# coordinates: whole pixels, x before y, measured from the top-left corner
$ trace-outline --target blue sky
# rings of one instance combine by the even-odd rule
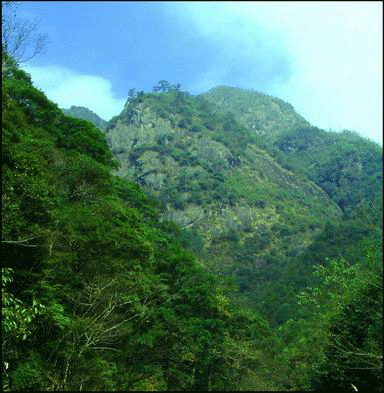
[[[93,2],[26,1],[18,3],[17,14],[20,18],[39,21],[39,31],[50,35],[46,53],[29,61],[24,67],[31,74],[36,86],[46,92],[47,96],[65,109],[73,105],[84,105],[106,120],[121,112],[130,88],[148,91],[162,79],[182,84],[182,88],[193,94],[198,94],[218,85],[227,85],[254,89],[280,98],[292,104],[298,113],[315,126],[329,130],[349,129],[382,144],[382,2],[167,2]]]

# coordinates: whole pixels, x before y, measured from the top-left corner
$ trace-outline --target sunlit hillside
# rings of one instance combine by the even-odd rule
[[[310,126],[290,105],[266,95],[223,87],[196,97],[163,80],[151,93],[131,93],[123,111],[100,130],[99,118],[85,108],[73,108],[67,115],[34,86],[30,77],[3,52],[8,68],[2,80],[3,150],[3,278],[3,390],[13,390],[323,390],[332,386],[345,390],[355,386],[382,390],[382,153],[379,146],[352,133],[334,134]]]

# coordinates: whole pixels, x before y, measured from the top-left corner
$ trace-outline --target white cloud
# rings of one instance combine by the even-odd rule
[[[225,56],[218,65],[220,74],[215,77],[214,68],[202,74],[202,85],[207,84],[207,80],[216,81],[223,76],[224,62],[231,63],[238,53],[253,56],[261,55],[259,51],[247,51],[243,48],[253,49],[256,39],[269,50],[284,53],[289,56],[292,70],[290,78],[271,78],[264,92],[279,97],[291,103],[299,113],[314,125],[326,129],[352,129],[382,144],[382,93],[382,2],[237,2],[195,2],[182,3],[177,9],[194,22],[200,34],[226,46]],[[253,76],[250,72],[245,87],[258,88],[259,83],[252,82]],[[271,62],[271,66],[276,66],[275,62]]]
[[[280,12],[271,13],[266,20],[286,36],[286,44],[296,59],[295,74],[286,84],[273,86],[271,93],[291,102],[299,112],[313,124],[326,129],[352,129],[382,144],[382,20],[381,5],[367,2],[361,3],[350,3],[292,4],[284,8],[284,14]]]
[[[37,66],[25,65],[23,68],[31,74],[32,80],[35,86],[45,92],[48,98],[59,105],[60,108],[69,108],[73,105],[86,107],[94,112],[105,120],[109,120],[114,116],[119,114],[123,108],[127,98],[119,98],[113,93],[111,83],[107,80],[99,76],[82,74],[68,68],[61,66],[54,65],[46,66]]]
[[[190,88],[193,92],[197,91],[201,93],[205,87],[209,88],[222,84],[247,87],[251,84],[256,88],[264,88],[274,80],[285,80],[290,73],[289,54],[285,53],[281,34],[267,30],[261,25],[250,23],[245,16],[237,12],[237,3],[218,2],[171,2],[166,6],[170,16],[182,23],[188,21],[193,24],[197,35],[202,38],[212,46],[215,58],[212,62],[210,55],[205,65],[205,69],[195,75],[194,80]]]

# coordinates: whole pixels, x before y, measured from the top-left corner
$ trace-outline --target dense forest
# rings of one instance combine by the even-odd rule
[[[222,86],[195,97],[180,88],[162,80],[149,92],[130,91],[123,112],[106,123],[85,108],[74,107],[64,112],[33,85],[31,78],[3,51],[2,102],[2,216],[3,220],[2,315],[3,390],[319,390],[382,391],[383,306],[382,283],[382,148],[352,132],[335,133],[317,129],[296,114],[292,106],[276,98],[257,92]]]

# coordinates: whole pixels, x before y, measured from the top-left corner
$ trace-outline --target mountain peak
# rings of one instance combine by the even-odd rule
[[[62,109],[63,113],[66,115],[86,120],[90,121],[93,124],[98,128],[103,131],[105,131],[107,121],[106,121],[98,116],[97,114],[85,107],[79,106],[71,106],[71,108],[69,109]]]
[[[217,111],[229,111],[239,123],[258,134],[269,137],[273,137],[283,132],[301,127],[310,127],[310,123],[298,114],[294,109],[292,105],[280,99],[258,91],[227,86],[218,86],[200,95],[213,104]]]

